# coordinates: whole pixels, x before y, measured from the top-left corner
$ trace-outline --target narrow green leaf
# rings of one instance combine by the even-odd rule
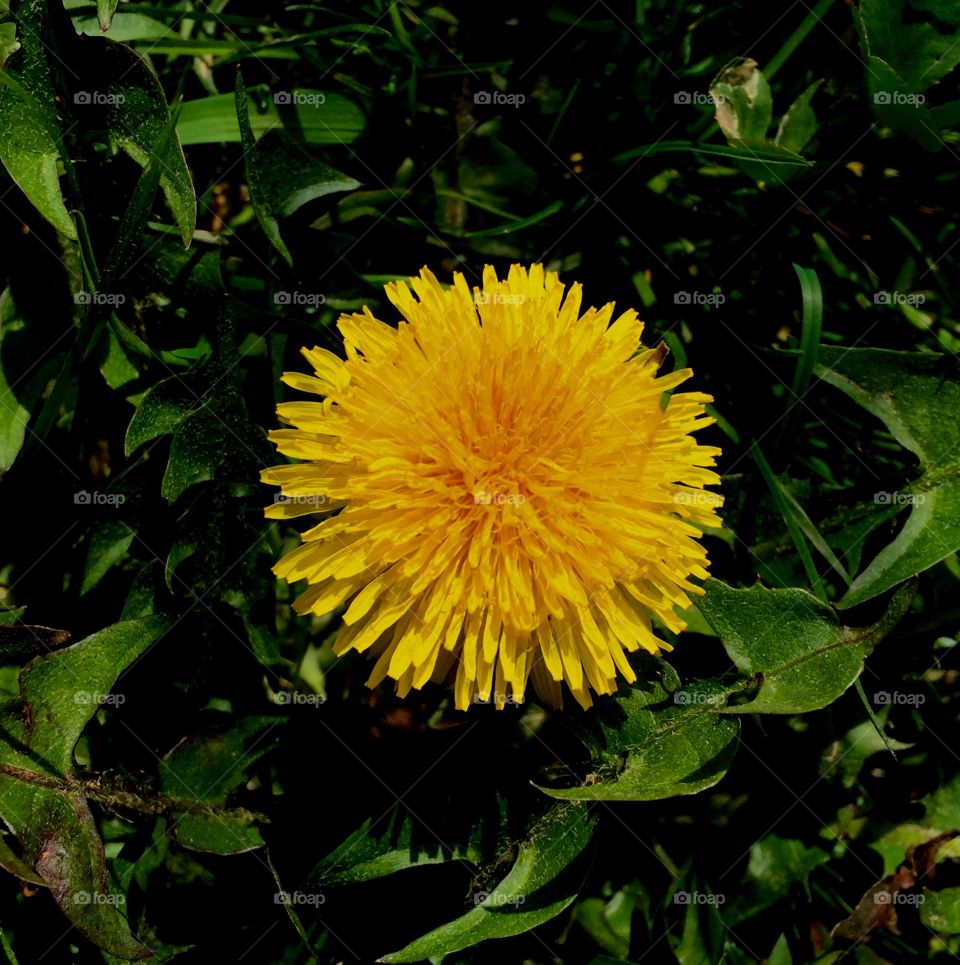
[[[780,481],[772,471],[759,446],[755,443],[751,451],[771,494],[775,506],[783,518],[802,563],[812,592],[825,601],[826,595],[820,578],[808,548],[802,531],[795,517],[791,503],[787,499]]]
[[[459,918],[430,932],[396,952],[383,956],[379,961],[389,963],[414,962],[455,953],[489,939],[509,937],[529,931],[559,914],[574,902],[581,878],[571,866],[587,847],[593,835],[595,819],[586,806],[579,804],[563,804],[555,807],[542,819],[519,848],[519,854],[510,872],[491,892],[474,894],[475,907]]]
[[[773,144],[742,146],[697,143],[686,141],[664,141],[628,150],[614,157],[613,162],[623,163],[637,158],[677,152],[690,153],[735,161],[760,163],[765,168],[777,172],[784,177],[790,173],[814,167],[812,162],[782,147]]]
[[[299,88],[289,91],[290,104],[275,104],[264,89],[251,90],[248,99],[248,117],[254,136],[258,137],[287,123],[293,133],[309,145],[351,144],[358,138],[365,126],[364,116],[352,101],[342,95]],[[183,102],[177,128],[182,145],[215,143],[242,143],[234,93]],[[258,99],[253,102],[254,92]]]
[[[251,184],[251,201],[257,218],[268,239],[289,265],[293,263],[292,256],[281,236],[277,219],[274,215],[268,197],[254,188],[253,182],[257,179],[258,173],[255,160],[257,142],[250,123],[246,89],[240,72],[238,69],[235,80],[236,111],[244,154],[248,180]]]
[[[525,218],[514,219],[503,225],[464,233],[463,237],[473,238],[498,237],[514,233],[539,223],[545,220],[563,209],[564,205],[563,201],[554,201],[539,211]]]

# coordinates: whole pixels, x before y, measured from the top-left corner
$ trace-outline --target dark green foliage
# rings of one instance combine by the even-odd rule
[[[781,5],[752,2],[279,4],[16,0],[0,4],[0,810],[0,950],[10,963],[156,961],[296,963],[314,961],[788,963],[948,961],[960,949],[960,776],[957,754],[960,509],[960,324],[956,307],[960,4],[919,0]],[[266,437],[303,344],[339,351],[336,316],[365,306],[395,322],[381,286],[427,265],[441,278],[538,261],[583,284],[588,304],[636,305],[647,323],[646,344],[668,343],[671,365],[692,367],[718,421],[700,439],[721,447],[725,530],[707,535],[713,574],[668,659],[636,655],[637,680],[586,712],[529,705],[457,713],[440,686],[399,699],[385,687],[368,692],[364,659],[331,654],[340,618],[300,619],[270,566],[296,543],[298,526],[265,521],[260,469],[279,461]]]

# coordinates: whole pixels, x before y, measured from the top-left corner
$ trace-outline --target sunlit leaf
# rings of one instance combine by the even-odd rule
[[[525,932],[560,914],[575,900],[581,876],[573,864],[590,843],[594,830],[595,818],[584,804],[563,804],[555,807],[539,822],[519,848],[519,854],[511,870],[489,893],[474,893],[474,907],[463,916],[430,932],[396,952],[383,956],[380,961],[391,963],[410,962],[451,954],[489,939],[507,937]]]
[[[960,549],[960,423],[955,416],[960,406],[960,380],[953,360],[942,355],[905,353],[879,349],[845,349],[833,347],[822,349],[816,373],[825,381],[846,393],[866,410],[881,419],[899,443],[917,456],[924,474],[898,492],[878,491],[873,498],[882,510],[890,506],[910,507],[910,515],[897,537],[857,577],[839,605],[852,606],[872,598],[923,571]]]

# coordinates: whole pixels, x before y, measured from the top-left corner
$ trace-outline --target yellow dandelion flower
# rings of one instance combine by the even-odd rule
[[[302,351],[316,374],[286,373],[283,382],[322,399],[280,404],[277,415],[290,426],[270,433],[280,452],[304,461],[266,470],[261,477],[288,497],[267,509],[268,518],[327,514],[274,569],[279,577],[311,584],[295,603],[297,613],[323,615],[348,602],[334,652],[365,651],[377,656],[368,686],[391,676],[401,696],[432,681],[453,681],[456,707],[463,710],[476,700],[522,701],[529,678],[543,701],[559,707],[563,681],[583,708],[591,705],[590,689],[604,695],[616,691],[618,673],[632,683],[636,678],[626,652],[670,650],[651,627],[651,615],[673,632],[685,627],[677,613],[699,589],[689,578],[706,578],[707,556],[698,539],[704,526],[717,526],[720,497],[702,488],[720,481],[712,467],[720,450],[697,444],[690,433],[713,422],[703,408],[712,397],[696,392],[664,396],[691,375],[689,368],[657,377],[666,350],[641,346],[642,323],[631,309],[613,320],[614,304],[581,312],[581,285],[566,290],[556,274],[514,265],[504,281],[485,267],[482,288],[471,291],[460,273],[446,290],[426,268],[414,280],[386,285],[386,294],[403,319],[393,328],[368,311],[340,316],[346,361],[319,347]]]

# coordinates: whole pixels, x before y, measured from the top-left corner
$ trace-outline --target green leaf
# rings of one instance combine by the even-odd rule
[[[925,823],[938,832],[938,833],[960,827],[960,775],[956,775],[925,798],[921,802],[925,808]]]
[[[138,41],[149,41],[154,43],[164,39],[176,40],[177,34],[167,25],[158,20],[140,13],[119,13],[114,16],[108,30],[103,30],[97,17],[82,16],[82,11],[72,16],[73,25],[78,34],[94,37],[99,37],[105,34],[108,38],[118,42],[128,43]],[[149,45],[146,52],[151,52]]]
[[[943,16],[945,5],[939,4],[931,11],[937,18],[919,19],[912,8],[907,18],[904,0],[862,0],[854,13],[864,60],[869,98],[874,111],[882,123],[906,133],[928,150],[939,151],[944,146],[940,131],[942,112],[955,112],[960,105],[957,100],[934,109],[927,106],[924,92],[942,80],[960,64],[960,32],[943,32],[938,21],[960,26],[956,21]],[[922,4],[913,1],[910,7],[922,9]]]
[[[50,19],[54,16],[45,0],[22,0],[17,4],[14,17],[21,46],[8,60],[0,72],[0,161],[43,217],[69,239],[77,240],[76,227],[66,208],[60,184],[61,173],[65,175],[76,203],[79,203],[79,183],[61,133],[56,79],[60,65],[53,70],[48,62],[49,46],[45,39],[50,29]]]
[[[821,848],[809,848],[802,842],[772,834],[759,841],[750,848],[750,862],[747,866],[746,886],[754,889],[760,903],[752,906],[754,913],[773,904],[776,900],[785,896],[796,883],[805,882],[813,870],[830,861],[830,855]]]
[[[161,636],[168,624],[166,618],[154,616],[115,624],[49,656],[39,658],[28,665],[20,674],[21,697],[31,708],[28,744],[31,750],[59,775],[69,776],[73,763],[73,749],[84,726],[97,710],[97,702],[86,698],[101,697],[109,693],[118,674]]]
[[[884,858],[884,874],[891,874],[902,862],[906,851],[913,846],[929,841],[942,833],[939,829],[933,829],[925,824],[905,823],[896,826],[871,843],[870,847]],[[954,839],[943,846],[937,853],[937,860],[949,858],[960,859],[960,839]]]
[[[896,71],[892,66],[876,56],[871,55],[866,58],[867,74],[867,92],[874,112],[880,122],[887,126],[905,133],[928,151],[939,152],[943,146],[937,113],[926,105],[922,94],[918,94]],[[955,102],[947,107],[956,106]]]
[[[905,22],[906,5],[903,0],[861,0],[855,14],[865,52],[888,63],[913,91],[920,92],[941,81],[960,64],[960,52],[957,48],[960,34],[942,32],[933,19],[909,18],[913,22]],[[939,14],[946,5],[938,2],[935,12]],[[960,26],[955,20],[952,26]],[[911,2],[912,7],[921,5]]]
[[[0,745],[0,816],[21,842],[24,862],[34,866],[63,912],[82,934],[106,951],[128,960],[148,957],[151,953],[134,938],[120,909],[124,897],[109,894],[102,846],[82,785],[73,774],[73,749],[82,731],[122,670],[141,655],[164,631],[169,623],[163,618],[154,616],[113,625],[66,649],[36,659],[20,673],[20,696],[0,705],[0,727],[5,739]]]
[[[232,855],[244,853],[263,847],[264,842],[257,824],[263,817],[238,809],[220,812],[211,809],[203,812],[186,811],[177,817],[173,833],[178,844],[193,851],[223,855]]]
[[[633,916],[636,909],[640,889],[634,884],[618,890],[608,902],[598,898],[589,898],[581,900],[576,906],[576,919],[587,932],[601,947],[619,960],[626,961],[629,955]]]
[[[252,152],[247,154],[246,160],[251,192],[257,192],[268,199],[269,208],[279,216],[284,217],[292,215],[306,203],[329,194],[350,191],[360,187],[360,182],[316,160],[290,136],[282,130],[268,131],[257,141]]]
[[[109,30],[119,2],[119,0],[97,0],[97,16],[100,29],[104,32]]]
[[[247,780],[249,768],[277,746],[277,736],[268,741],[267,736],[282,722],[278,718],[259,716],[221,724],[201,734],[186,738],[165,756],[160,766],[161,788],[171,798],[174,815],[173,834],[179,844],[193,850],[222,854],[235,854],[261,847],[264,843],[257,825],[263,818],[241,808],[227,808],[228,797]]]
[[[87,111],[88,125],[95,122],[103,127],[113,148],[123,150],[145,170],[152,159],[159,168],[159,182],[178,227],[185,247],[191,243],[196,219],[196,199],[192,180],[175,130],[170,130],[172,120],[164,92],[156,75],[150,67],[132,48],[105,37],[83,38],[86,56],[81,81],[90,88],[77,92],[78,112]]]
[[[817,374],[883,421],[898,442],[918,457],[924,475],[900,493],[877,492],[873,501],[883,506],[911,506],[910,516],[895,540],[882,550],[856,579],[838,605],[848,607],[864,602],[931,567],[960,549],[960,423],[955,416],[960,407],[960,380],[954,361],[947,356],[898,352],[881,349],[845,349],[832,347],[821,349]]]
[[[120,390],[139,377],[140,373],[136,366],[131,362],[126,349],[117,334],[111,326],[106,332],[102,340],[104,347],[100,369],[108,385],[115,389]]]
[[[834,608],[802,589],[770,589],[759,585],[738,590],[712,578],[705,583],[705,596],[697,603],[700,610],[719,635],[729,657],[743,674],[760,676],[760,692],[749,702],[721,709],[725,712],[750,713],[801,713],[821,709],[834,701],[853,684],[863,670],[863,660],[876,643],[899,621],[912,599],[914,587],[905,587],[895,595],[878,623],[862,629],[842,625]]]
[[[710,94],[714,97],[716,120],[724,134],[731,143],[765,143],[772,120],[772,99],[768,83],[754,60],[747,58],[738,63],[724,68],[710,85]]]
[[[581,786],[569,788],[541,788],[548,796],[570,800],[657,800],[696,793],[715,785],[725,774],[734,752],[740,724],[734,719],[717,715],[716,708],[726,702],[727,692],[719,685],[704,684],[682,690],[679,678],[668,662],[643,656],[637,666],[639,683],[621,689],[615,699],[598,708],[596,715],[598,728],[595,776]]]
[[[44,358],[38,335],[17,314],[8,288],[0,298],[0,476],[11,467],[23,446],[32,411],[39,401],[49,380],[58,369],[59,356],[52,354]]]
[[[679,965],[719,965],[722,961],[725,931],[718,904],[713,902],[700,903],[691,901],[682,905],[684,909],[683,930],[678,940],[672,940],[674,954]]]
[[[508,937],[526,932],[560,914],[575,901],[581,877],[575,861],[587,847],[593,835],[595,819],[586,806],[579,804],[563,804],[555,807],[544,816],[519,848],[519,854],[511,870],[491,892],[474,893],[475,907],[461,917],[428,933],[400,950],[382,957],[379,961],[389,963],[414,962],[450,954],[471,947],[484,940]]]
[[[117,565],[125,559],[136,534],[134,529],[125,522],[118,520],[99,521],[91,533],[80,591],[81,596],[93,589],[113,566]]]
[[[12,22],[0,23],[0,69],[2,69],[11,55],[21,48],[16,36],[16,24]]]
[[[253,133],[258,137],[270,131],[287,125],[291,132],[310,145],[333,145],[354,143],[365,127],[364,116],[352,101],[341,95],[299,88],[290,92],[291,104],[278,107],[261,88],[249,91],[248,101],[252,101],[254,92],[258,94],[256,102],[248,104],[248,115]],[[182,145],[215,143],[238,143],[242,141],[234,94],[223,94],[183,103],[179,116],[177,128]]]
[[[198,408],[193,411],[176,427],[171,444],[168,463],[161,485],[161,494],[167,502],[173,503],[191,486],[214,479],[220,469],[237,462],[245,465],[260,460],[265,436],[260,429],[251,425],[240,399],[235,398],[230,386],[223,384],[214,388]]]
[[[811,84],[793,103],[781,119],[774,141],[777,145],[795,153],[800,154],[814,134],[817,126],[816,117],[811,105],[812,98],[823,82],[821,78]],[[798,273],[802,270],[797,268]]]
[[[37,210],[59,231],[72,240],[77,240],[76,227],[65,205],[60,183],[59,167],[62,155],[58,139],[51,133],[49,111],[7,67],[0,71],[0,162]]]
[[[784,838],[771,834],[751,846],[749,862],[742,885],[730,910],[728,921],[739,922],[754,916],[788,895],[794,885],[806,882],[811,873],[829,860],[830,855],[818,847],[808,847],[798,840]]]
[[[359,883],[389,875],[408,868],[459,860],[480,864],[481,854],[478,841],[474,839],[448,849],[439,843],[424,843],[415,819],[404,807],[398,807],[385,819],[375,822],[369,819],[332,852],[320,861],[311,872],[310,879],[320,887]]]
[[[35,870],[13,851],[5,838],[0,837],[0,867],[12,874],[23,881],[36,886],[47,887],[47,881],[38,874]]]
[[[940,891],[924,890],[924,901],[920,908],[921,919],[925,925],[933,931],[942,934],[955,935],[960,934],[960,887],[949,887]]]
[[[816,131],[816,119],[810,103],[819,83],[812,84],[793,104],[781,120],[776,136],[770,138],[768,133],[772,122],[772,102],[769,84],[753,59],[746,58],[722,69],[709,87],[714,103],[716,121],[731,147],[738,151],[740,169],[762,183],[773,179],[782,182],[806,163],[799,153]],[[787,161],[786,166],[779,166],[770,162],[769,156]]]
[[[793,965],[793,960],[786,937],[783,933],[777,941],[773,948],[769,957],[766,962],[766,965]]]
[[[819,771],[822,777],[829,777],[836,773],[840,775],[844,787],[850,788],[854,786],[865,763],[873,754],[889,749],[895,751],[908,749],[914,745],[883,737],[872,721],[867,720],[852,727],[834,741],[830,745],[821,757]],[[885,718],[885,713],[881,718],[881,723]]]
[[[742,146],[709,144],[684,141],[664,141],[636,148],[614,157],[613,161],[621,163],[641,157],[654,156],[659,154],[679,152],[721,158],[754,165],[763,170],[768,178],[773,174],[782,180],[794,173],[813,168],[812,162],[776,144]]]
[[[250,162],[256,152],[257,142],[250,123],[246,91],[240,71],[238,69],[235,80],[236,110],[245,159],[247,179],[251,186],[251,200],[256,217],[268,239],[288,264],[292,265],[293,261],[292,256],[281,236],[278,222],[272,211],[269,196],[254,189],[253,182],[259,177],[259,171],[255,163]]]
[[[142,445],[164,435],[172,433],[192,410],[196,403],[196,397],[189,390],[183,380],[173,377],[158,382],[149,389],[140,403],[127,429],[124,446],[126,455],[130,456]]]
[[[360,186],[359,182],[317,161],[302,147],[281,129],[269,131],[257,140],[250,125],[246,90],[239,70],[236,76],[236,109],[244,151],[247,178],[254,210],[263,230],[273,245],[288,263],[292,265],[292,257],[280,234],[278,218],[291,215],[306,203],[327,194],[352,190]]]

